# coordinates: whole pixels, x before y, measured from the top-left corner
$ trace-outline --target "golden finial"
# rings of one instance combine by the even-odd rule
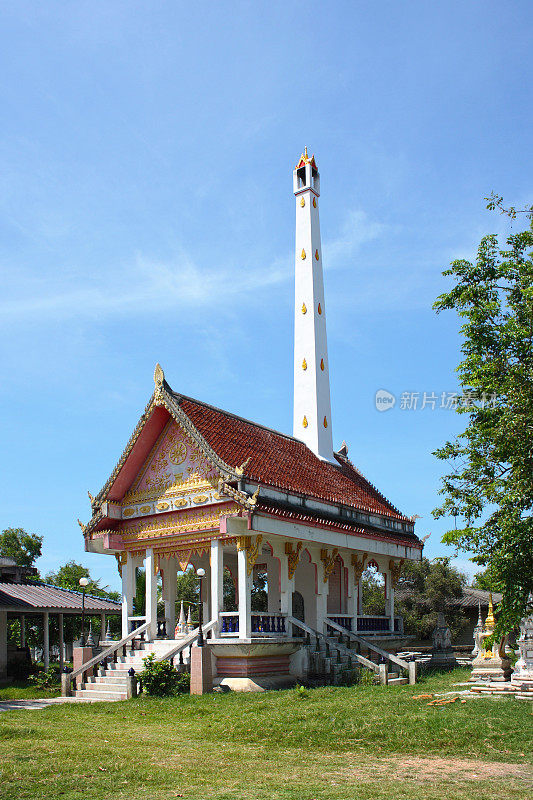
[[[156,388],[160,388],[163,383],[165,378],[163,370],[158,362],[155,367],[154,374],[154,381]]]
[[[305,200],[303,196],[302,196],[300,200],[300,205],[301,207],[305,207]]]
[[[305,145],[304,152],[304,156],[307,161],[308,158],[307,145],[306,147]]]
[[[93,501],[94,503],[94,498],[90,491],[88,490],[87,492],[89,499],[92,505]]]
[[[304,416],[303,421],[303,427],[306,428],[308,427],[308,421],[306,416]]]
[[[303,303],[302,306],[302,314],[306,314],[307,310],[305,303]]]
[[[496,623],[494,615],[493,607],[492,592],[489,595],[489,604],[487,617],[485,621],[485,629],[490,630],[494,630]]]
[[[302,368],[304,371],[307,370],[307,363],[305,357],[302,363]]]
[[[301,259],[304,260],[306,259],[306,254],[305,249],[302,249],[301,254]]]
[[[235,472],[238,476],[242,476],[244,474],[244,470],[247,466],[251,460],[251,456],[250,456],[240,465],[242,466],[236,466],[235,468]]]

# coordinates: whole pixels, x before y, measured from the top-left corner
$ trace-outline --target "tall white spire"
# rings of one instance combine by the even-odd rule
[[[330,392],[323,277],[318,201],[320,194],[320,178],[314,157],[309,157],[306,148],[293,172],[293,187],[296,200],[295,300],[294,394],[294,411],[293,432],[295,437],[301,439],[318,456],[327,460],[333,460]]]

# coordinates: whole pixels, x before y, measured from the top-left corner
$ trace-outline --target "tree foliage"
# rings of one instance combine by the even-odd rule
[[[101,579],[91,579],[89,569],[71,559],[63,565],[55,572],[48,573],[45,578],[46,582],[56,586],[75,591],[81,591],[79,580],[83,577],[88,578],[89,582],[85,590],[88,595],[116,600],[120,599],[119,593],[111,590],[106,586],[101,586]]]
[[[453,605],[453,601],[462,596],[463,588],[466,584],[466,577],[450,564],[450,558],[436,558],[432,560],[423,557],[421,561],[406,562],[398,584],[398,600],[395,611],[403,616],[405,633],[423,639],[429,639],[436,624],[438,611],[443,611],[454,638],[458,637],[468,623],[461,609]]]
[[[456,260],[444,274],[454,279],[453,288],[439,297],[434,306],[437,312],[454,309],[462,319],[463,357],[457,369],[465,400],[457,406],[457,413],[465,415],[467,425],[463,433],[436,451],[437,458],[450,462],[450,472],[443,477],[441,491],[445,501],[433,512],[435,517],[452,516],[458,524],[446,532],[442,540],[474,555],[472,561],[489,569],[492,586],[503,594],[496,632],[498,636],[511,630],[526,612],[529,595],[533,588],[533,229],[508,236],[505,249],[500,249],[496,235],[484,236],[479,246],[476,261]],[[492,196],[489,208],[497,208],[515,218],[517,209],[505,209],[501,198]]]
[[[0,534],[0,557],[13,559],[18,565],[30,567],[34,566],[35,561],[42,554],[42,547],[43,537],[32,533],[27,533],[23,528],[6,528]]]

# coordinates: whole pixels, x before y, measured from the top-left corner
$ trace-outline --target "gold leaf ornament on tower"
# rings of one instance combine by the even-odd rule
[[[319,253],[317,248],[315,251],[315,258],[318,262],[319,258]]]
[[[305,249],[302,249],[301,254],[301,259],[304,260],[306,259],[306,254]]]
[[[307,428],[308,426],[308,421],[306,416],[304,416],[302,425],[303,425],[304,428]]]
[[[301,207],[305,207],[305,200],[303,196],[302,196],[300,200],[300,205]]]
[[[313,207],[315,208],[317,207],[316,198],[317,197],[313,197]]]
[[[307,308],[304,302],[301,309],[303,315],[307,313]]]
[[[324,361],[322,358],[320,362],[320,367],[321,371],[324,371],[325,367],[324,365]]]
[[[322,308],[320,303],[318,303],[318,314],[321,315],[322,313]]]
[[[328,426],[328,424],[326,416],[324,416],[324,418],[323,422],[324,428],[327,428]]]
[[[302,368],[304,371],[307,370],[307,363],[305,358],[304,357],[302,364]]]

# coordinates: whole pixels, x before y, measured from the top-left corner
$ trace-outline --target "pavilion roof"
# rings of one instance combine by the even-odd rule
[[[74,613],[82,610],[82,593],[44,583],[31,582],[13,583],[0,581],[0,607],[20,609],[38,611],[54,610],[59,612]],[[121,604],[115,601],[86,594],[85,599],[85,613],[121,613]]]

